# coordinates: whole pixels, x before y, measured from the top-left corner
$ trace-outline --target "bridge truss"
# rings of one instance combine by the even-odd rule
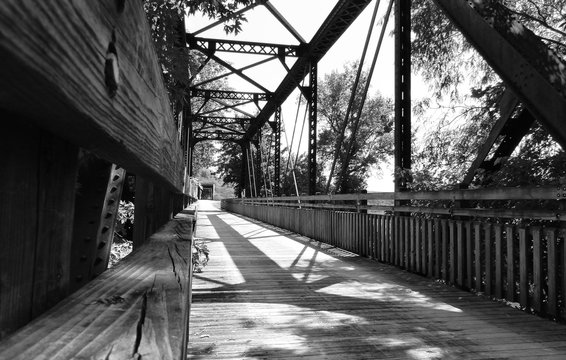
[[[297,44],[284,44],[204,38],[200,34],[218,24],[217,22],[195,32],[186,34],[187,46],[204,54],[206,58],[200,70],[211,60],[227,69],[226,73],[191,85],[189,92],[192,99],[200,99],[200,105],[191,109],[191,147],[203,140],[227,140],[239,143],[243,149],[249,148],[249,143],[258,143],[264,124],[270,124],[276,140],[274,159],[278,162],[280,157],[280,106],[297,87],[308,103],[308,155],[309,195],[315,193],[317,159],[317,63],[369,4],[372,0],[339,0],[310,41],[306,40],[268,0],[254,2],[241,12],[247,11],[257,6],[264,6],[296,40]],[[566,72],[563,61],[550,51],[538,37],[515,21],[509,9],[494,0],[489,7],[479,0],[435,0],[436,4],[461,31],[506,83],[513,108],[501,111],[506,113],[498,123],[470,169],[461,187],[467,187],[479,169],[493,169],[494,158],[486,159],[497,139],[507,139],[494,153],[499,157],[509,156],[535,119],[541,122],[562,146],[566,146],[566,101],[565,94]],[[411,0],[393,0],[395,4],[395,167],[400,170],[411,169]],[[269,91],[266,86],[246,75],[244,71],[277,59],[286,70],[285,76],[274,91]],[[257,92],[226,91],[211,89],[213,82],[234,74],[256,88]],[[239,53],[264,56],[262,60],[238,69],[221,56],[227,53]],[[516,120],[510,116],[520,101],[526,109]],[[396,191],[406,190],[405,180],[400,176],[395,181]],[[274,183],[277,190],[280,185],[280,169],[277,163]],[[252,113],[241,109],[246,104],[255,104],[257,109]],[[489,21],[498,16],[511,21]],[[228,110],[236,114],[224,117],[223,112]],[[287,65],[287,60],[293,58],[293,66]],[[521,26],[522,32],[513,31],[517,26]],[[299,85],[306,80],[307,86]]]

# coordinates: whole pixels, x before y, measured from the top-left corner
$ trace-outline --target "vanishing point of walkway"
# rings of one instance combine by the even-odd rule
[[[431,280],[309,239],[241,216],[220,211],[218,202],[200,201],[196,238],[206,242],[211,254],[210,262],[203,273],[195,275],[190,331],[189,358],[194,359],[294,359],[298,358],[329,359],[566,359],[566,326],[542,319]]]

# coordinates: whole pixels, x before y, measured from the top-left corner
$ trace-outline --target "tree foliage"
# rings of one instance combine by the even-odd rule
[[[238,14],[237,9],[242,6],[246,6],[252,3],[252,0],[144,0],[144,8],[151,27],[152,34],[163,71],[167,87],[173,104],[180,100],[184,95],[184,90],[189,84],[189,70],[186,65],[194,69],[201,63],[201,55],[189,51],[183,41],[184,34],[183,19],[186,14],[192,15],[198,12],[210,18],[223,21],[224,30],[228,33],[237,33],[241,31],[242,24],[246,21],[244,14]]]
[[[286,148],[282,151],[281,160],[282,164],[286,163],[290,155],[293,166],[290,166],[289,170],[285,173],[285,169],[283,168],[281,173],[282,177],[281,184],[281,195],[295,196],[298,190],[299,195],[303,195],[307,193],[309,188],[308,162],[308,158],[306,154],[299,154],[299,156],[288,152]],[[315,188],[315,192],[323,192],[326,179],[323,175],[321,166],[317,166],[317,172]],[[297,185],[295,188],[295,181],[296,180]]]
[[[329,169],[336,153],[337,171],[333,173],[335,181],[332,190],[343,193],[352,193],[366,188],[370,168],[378,166],[392,153],[393,106],[392,101],[378,94],[368,94],[357,129],[356,128],[356,115],[361,105],[362,91],[363,86],[358,86],[357,94],[355,98],[350,117],[347,122],[345,118],[358,64],[354,63],[347,63],[341,71],[334,71],[324,77],[323,81],[318,84],[319,137],[318,141],[319,161],[320,165]],[[368,75],[364,74],[360,80],[363,85]],[[340,136],[344,129],[344,137]]]
[[[196,174],[200,173],[201,170],[206,170],[212,168],[215,164],[215,157],[216,149],[214,143],[210,141],[203,141],[195,145],[192,156],[193,162],[193,173]]]
[[[221,143],[217,165],[219,177],[220,177],[224,184],[234,187],[235,196],[238,196],[243,190],[240,185],[240,180],[242,168],[242,149],[239,144],[226,141]]]

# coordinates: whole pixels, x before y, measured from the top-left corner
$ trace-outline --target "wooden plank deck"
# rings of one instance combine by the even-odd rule
[[[200,201],[196,238],[206,241],[211,253],[210,263],[201,274],[195,274],[190,326],[189,359],[237,358],[262,359],[285,358],[348,359],[566,359],[566,326],[536,317],[483,298],[366,258],[239,216],[220,211],[218,202]]]

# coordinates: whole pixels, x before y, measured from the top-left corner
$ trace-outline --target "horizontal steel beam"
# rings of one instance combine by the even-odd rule
[[[232,129],[227,127],[220,127],[214,126],[212,127],[207,127],[199,129],[193,129],[193,133],[195,136],[198,135],[221,134],[226,134],[243,136],[244,132],[240,130],[236,129]]]
[[[216,90],[204,89],[190,88],[190,97],[198,97],[208,99],[240,100],[247,101],[267,101],[271,99],[272,93],[245,92]]]
[[[281,55],[293,57],[297,57],[301,55],[304,50],[304,45],[289,45],[268,43],[230,40],[215,39],[209,38],[196,37],[188,33],[187,34],[187,43],[190,48],[195,49],[207,49],[208,51],[213,53],[217,51],[222,52],[241,53],[263,55]]]
[[[228,117],[208,116],[192,116],[191,119],[193,123],[200,122],[204,123],[217,124],[225,124],[223,125],[232,124],[243,124],[251,122],[255,118],[235,117]]]
[[[238,143],[242,141],[242,136],[240,135],[230,134],[214,133],[210,133],[208,134],[203,134],[199,136],[193,136],[193,139],[192,143],[195,144],[202,141],[230,141]]]

